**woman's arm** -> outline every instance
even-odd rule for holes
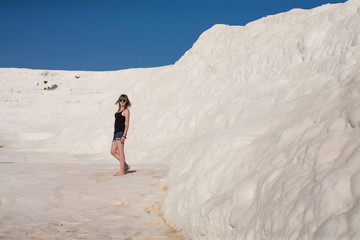
[[[129,126],[129,123],[130,113],[128,109],[127,108],[124,112],[125,122],[125,127],[123,136],[125,140],[125,136],[126,137]]]

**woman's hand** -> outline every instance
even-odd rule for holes
[[[120,143],[124,143],[125,141],[125,136],[122,136],[120,141],[122,142]]]

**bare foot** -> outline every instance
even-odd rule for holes
[[[127,163],[125,166],[125,173],[128,173],[126,172],[130,170],[130,167]]]
[[[119,176],[124,175],[127,173],[120,171],[112,175],[115,176]]]

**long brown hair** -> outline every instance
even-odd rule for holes
[[[122,99],[126,101],[125,104],[125,109],[126,109],[131,107],[131,103],[127,95],[125,94],[121,94],[119,98],[118,99],[115,104],[119,104],[119,110],[121,106],[120,105],[120,100]]]

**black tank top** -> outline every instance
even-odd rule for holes
[[[117,133],[125,130],[125,117],[121,115],[123,111],[121,112],[117,112],[116,111],[115,116],[114,133]]]

